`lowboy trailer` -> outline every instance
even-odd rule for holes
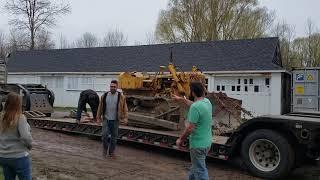
[[[222,136],[214,136],[208,157],[228,160],[237,157],[241,157],[248,170],[254,175],[260,177],[270,179],[277,179],[287,176],[294,168],[303,165],[305,159],[316,160],[320,154],[320,113],[316,112],[310,113],[291,113],[284,115],[256,117],[244,123],[232,133]],[[119,140],[128,141],[186,152],[188,152],[188,139],[183,143],[182,147],[177,147],[175,143],[181,131],[157,130],[120,125],[119,130]],[[57,119],[46,117],[40,118],[27,118],[30,125],[37,128],[95,136],[100,137],[102,132],[102,128],[100,124],[90,123],[75,123],[74,119],[66,118]]]

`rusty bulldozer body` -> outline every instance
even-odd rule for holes
[[[206,86],[205,75],[194,66],[190,72],[177,72],[175,66],[171,63],[167,66],[168,71],[165,71],[166,67],[161,65],[159,72],[153,75],[140,72],[124,72],[119,75],[119,86],[123,91],[127,98],[127,102],[129,113],[129,125],[141,127],[145,127],[157,129],[180,130],[184,128],[184,118],[188,108],[170,99],[173,94],[189,98],[190,94],[190,90],[189,86],[191,81],[201,81],[205,87]],[[229,132],[239,126],[241,121],[241,115],[244,111],[241,107],[241,101],[229,97],[222,93],[210,93],[208,92],[206,96],[214,105],[214,111],[215,128],[219,130],[214,133],[220,134]],[[215,118],[215,117],[219,117],[220,119]],[[223,117],[228,117],[227,119]]]

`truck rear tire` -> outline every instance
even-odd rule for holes
[[[245,164],[250,172],[256,176],[268,179],[277,179],[286,176],[294,166],[295,158],[294,152],[291,146],[288,141],[284,136],[277,132],[272,130],[265,129],[261,129],[253,132],[246,136],[242,143],[241,154]]]

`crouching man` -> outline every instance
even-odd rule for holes
[[[78,103],[77,112],[76,122],[79,123],[80,123],[82,111],[83,111],[87,114],[86,104],[89,104],[90,107],[93,115],[93,119],[94,123],[96,121],[96,117],[99,104],[99,97],[97,93],[94,90],[88,89],[81,92],[80,95]]]

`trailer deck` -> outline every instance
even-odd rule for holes
[[[128,126],[124,125],[119,125],[119,134],[118,139],[120,140],[133,142],[165,148],[173,149],[186,152],[188,151],[188,141],[184,142],[181,147],[177,147],[175,143],[177,138],[179,137],[180,131],[172,131],[158,130]],[[101,124],[93,123],[83,123],[77,124],[74,119],[68,118],[55,118],[44,117],[40,118],[28,118],[28,121],[31,126],[38,128],[52,130],[56,131],[67,132],[86,135],[91,136],[101,137],[102,132],[102,128]],[[219,136],[214,136],[212,142],[213,143],[207,157],[211,157],[226,160],[229,158],[231,147],[227,146],[226,143],[229,137]]]

